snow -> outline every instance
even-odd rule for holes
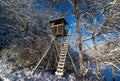
[[[49,72],[37,71],[36,71],[35,75],[34,73],[33,75],[31,70],[27,68],[23,69],[19,69],[14,67],[9,66],[9,64],[4,62],[1,60],[0,61],[0,79],[2,79],[4,81],[75,81],[75,76],[73,74],[68,76],[68,80],[65,78],[58,79],[57,77],[50,73]]]

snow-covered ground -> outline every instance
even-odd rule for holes
[[[4,62],[1,60],[0,61],[0,77],[1,79],[5,79],[9,81],[75,81],[75,79],[68,78],[68,80],[64,78],[60,78],[62,79],[60,80],[55,76],[48,72],[37,71],[35,74],[32,74],[31,70],[27,69],[28,68],[20,70],[12,67],[8,64]],[[70,77],[72,77],[71,75]]]
[[[41,71],[39,71],[39,70],[34,73],[36,74],[32,74],[32,71],[31,70],[27,68],[23,69],[19,69],[11,66],[10,63],[6,63],[1,60],[0,59],[0,80],[1,81],[81,81],[77,79],[77,80],[75,79],[75,75],[71,74],[70,74],[66,76],[68,77],[59,79],[54,75],[49,72]],[[102,76],[105,76],[106,77],[106,81],[112,81],[111,77],[112,77],[111,69],[109,67],[105,69],[105,67],[101,67],[99,68],[104,70],[102,74]],[[116,76],[115,77],[116,81],[119,81],[120,79],[120,77]],[[118,73],[116,69],[115,72],[115,73],[119,74],[119,71]],[[102,66],[104,66],[104,64],[99,65]],[[5,79],[3,80],[1,80],[1,79]],[[92,68],[94,69],[93,66]],[[93,71],[92,73],[94,73]],[[103,81],[102,79],[101,81]]]

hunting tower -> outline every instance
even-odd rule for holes
[[[68,43],[71,31],[69,31],[67,32],[65,28],[65,25],[68,24],[64,18],[58,18],[60,19],[56,19],[49,21],[52,25],[51,27],[52,31],[52,34],[56,37],[58,37],[59,35],[60,39],[62,39],[61,43],[61,47],[59,55],[59,60],[56,70],[55,75],[60,78],[64,75],[64,70],[66,58],[68,50]],[[65,36],[65,41],[64,39]]]
[[[48,22],[52,24],[51,27],[52,31],[51,31],[53,35],[53,39],[50,46],[46,51],[36,66],[33,70],[33,74],[34,72],[40,64],[44,57],[50,52],[52,52],[52,49],[54,50],[53,52],[55,51],[56,48],[57,52],[57,53],[52,53],[50,54],[53,55],[54,54],[55,57],[54,61],[55,62],[57,63],[56,64],[54,63],[54,65],[51,66],[54,66],[55,65],[55,69],[56,69],[55,75],[60,78],[64,75],[65,63],[68,52],[68,44],[71,32],[71,30],[67,30],[69,31],[67,33],[65,26],[66,25],[68,24],[64,18],[58,18],[60,19],[55,19]],[[58,44],[58,40],[54,38],[60,38],[60,40],[63,40],[59,42],[62,44]],[[50,61],[48,59],[48,65],[47,63],[48,67],[50,63],[49,64]],[[58,48],[59,46],[60,48],[61,49]],[[55,61],[55,58],[57,60]]]
[[[55,36],[65,36],[66,34],[66,32],[65,25],[68,24],[64,18],[58,18],[60,19],[56,19],[49,21],[52,25],[51,27],[52,29],[52,34]]]

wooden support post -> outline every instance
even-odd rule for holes
[[[75,73],[76,74],[77,74],[77,70],[73,60],[68,50],[68,56],[69,56],[74,69]]]
[[[58,63],[58,59],[56,53],[55,55],[55,50],[53,48],[53,54],[55,57],[57,63]],[[55,47],[54,46],[54,48],[55,48]]]
[[[50,46],[46,51],[42,57],[39,61],[35,68],[32,70],[32,74],[34,74],[36,70],[44,58],[48,53],[51,49],[53,45],[54,41],[55,40],[53,40]]]
[[[47,65],[45,69],[45,70],[49,70],[50,63],[52,51],[52,48],[50,51],[50,55],[47,57],[49,57]]]
[[[60,55],[59,51],[60,52],[58,48],[58,43],[55,41],[54,45],[55,43],[55,47],[57,51],[58,56]]]
[[[47,65],[45,69],[46,70],[50,69],[49,68],[49,65],[50,59],[49,57]]]

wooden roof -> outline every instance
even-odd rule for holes
[[[64,19],[66,18],[57,18],[59,19],[55,19],[48,22],[52,23],[55,22],[53,23],[58,24],[64,22],[65,25],[68,24],[66,20]]]

